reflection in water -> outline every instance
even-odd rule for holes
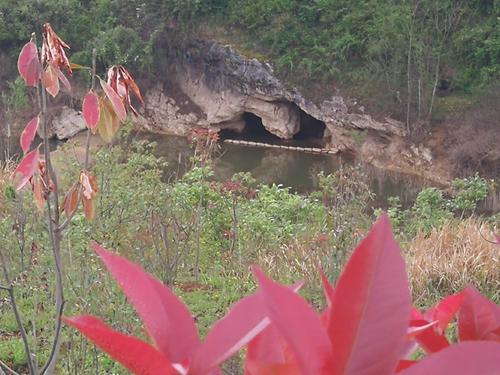
[[[354,165],[354,160],[340,156],[311,154],[288,150],[247,147],[234,144],[222,144],[220,154],[216,159],[214,165],[215,177],[219,180],[229,179],[234,174],[240,172],[249,172],[260,182],[269,184],[274,183],[289,187],[293,190],[299,192],[307,192],[318,188],[318,181],[317,174],[321,171],[327,174],[336,171],[344,165]],[[399,196],[404,207],[411,204],[420,190],[431,183],[421,178],[385,171],[366,164],[360,164],[367,176],[371,187],[376,196],[374,206],[379,207],[385,207],[388,197]],[[155,141],[157,145],[156,150],[157,155],[165,158],[169,163],[169,167],[166,172],[169,178],[185,172],[189,166],[189,159],[193,152],[185,138],[173,136],[163,136],[140,133],[136,136],[140,139]]]

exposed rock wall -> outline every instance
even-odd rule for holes
[[[271,133],[283,139],[292,139],[306,124],[301,122],[301,117],[305,113],[325,124],[324,137],[328,139],[325,146],[333,150],[351,152],[360,158],[373,164],[406,173],[430,176],[436,175],[445,176],[447,171],[435,169],[432,152],[423,146],[413,147],[405,141],[406,127],[402,122],[390,118],[376,119],[364,112],[363,108],[353,108],[348,105],[352,101],[345,98],[333,87],[330,99],[317,103],[303,96],[298,90],[288,87],[275,76],[270,65],[254,59],[246,59],[232,48],[214,43],[192,41],[181,45],[163,46],[157,49],[166,53],[157,63],[165,71],[157,76],[165,77],[147,92],[144,116],[139,122],[143,128],[155,132],[186,135],[195,127],[211,128],[216,130],[229,129],[239,132],[245,128],[244,113],[250,112],[261,118],[263,126]]]
[[[349,146],[341,136],[350,129],[369,129],[402,137],[406,133],[402,123],[391,119],[377,121],[367,114],[350,112],[344,100],[338,93],[319,104],[313,103],[296,90],[290,89],[273,74],[272,66],[254,59],[246,59],[230,47],[215,44],[197,43],[193,42],[180,47],[184,50],[168,63],[168,82],[149,91],[146,101],[146,117],[153,122],[146,126],[151,129],[185,135],[193,127],[199,126],[220,129],[229,128],[241,131],[243,125],[241,116],[245,112],[250,112],[262,118],[263,126],[270,132],[283,139],[291,139],[300,129],[300,110],[325,123],[328,130],[325,134],[332,135],[332,147],[343,149]],[[186,99],[196,110],[189,113],[183,113],[182,108]],[[182,92],[183,99],[179,100],[176,94]]]

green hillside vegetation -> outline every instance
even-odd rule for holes
[[[40,2],[0,0],[0,47],[3,61],[13,61],[30,34],[49,19],[64,40],[71,40],[73,50],[80,51],[72,56],[74,62],[89,64],[91,47],[97,47],[99,64],[103,67],[112,63],[123,63],[137,73],[154,73],[153,54],[163,52],[154,50],[156,38],[197,37],[207,35],[236,46],[245,55],[271,60],[279,75],[307,92],[321,94],[331,93],[336,86],[363,100],[372,112],[388,114],[413,123],[429,119],[435,109],[436,97],[451,96],[450,100],[438,103],[439,109],[447,111],[472,105],[475,101],[466,99],[499,79],[500,71],[500,0],[414,0],[410,1],[340,0],[333,1],[263,0],[252,1],[232,0],[198,1],[194,0],[146,1],[141,4],[128,0],[102,1],[52,0]],[[1,64],[9,68],[2,72],[2,80],[14,76],[15,64]]]

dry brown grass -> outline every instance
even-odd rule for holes
[[[472,284],[488,297],[498,303],[500,299],[500,247],[487,241],[486,239],[494,240],[494,233],[488,224],[475,218],[471,218],[463,221],[452,220],[444,225],[441,229],[433,231],[427,238],[422,234],[417,235],[410,245],[407,255],[407,266],[414,297],[417,304],[428,305],[435,302],[442,296],[460,291],[468,284]]]

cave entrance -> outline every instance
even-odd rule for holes
[[[260,117],[250,112],[244,112],[229,126],[225,129],[222,129],[219,134],[222,139],[229,139],[250,141],[302,147],[323,147],[326,141],[325,136],[325,132],[327,128],[325,123],[306,113],[297,106],[296,109],[300,117],[300,124],[299,131],[289,140],[284,140],[268,131],[264,126]]]
[[[241,131],[237,131],[233,129],[224,129],[220,131],[220,137],[223,139],[236,139],[252,141],[273,142],[281,139],[267,130],[264,126],[261,118],[253,113],[249,112],[244,112],[241,116],[241,121],[245,124]]]
[[[293,139],[299,141],[319,141],[323,140],[325,134],[326,126],[324,122],[319,120],[308,114],[299,108],[300,114],[300,128],[299,132],[294,135]]]

